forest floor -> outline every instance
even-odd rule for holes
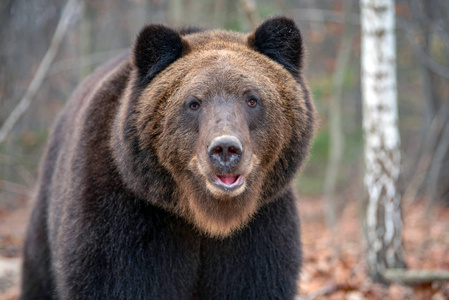
[[[373,283],[367,276],[367,265],[364,250],[360,205],[354,201],[345,204],[339,222],[332,231],[325,227],[323,198],[303,200],[300,204],[304,263],[300,283],[301,299],[336,299],[354,300],[389,299],[437,300],[449,299],[449,282],[441,283],[435,282],[411,287],[394,283],[389,286]],[[436,205],[426,213],[426,201],[422,200],[417,202],[403,204],[403,242],[405,262],[409,270],[449,270],[449,207]]]
[[[302,233],[304,262],[299,285],[302,294],[297,298],[302,300],[337,299],[351,300],[392,299],[437,300],[449,299],[449,283],[441,283],[435,282],[412,287],[398,284],[387,286],[374,283],[367,277],[367,268],[365,259],[359,205],[354,201],[345,204],[338,225],[332,230],[326,229],[324,217],[324,203],[321,197],[302,198],[299,205],[302,222]],[[426,214],[426,201],[419,202],[404,205],[403,210],[404,227],[403,236],[405,261],[409,269],[449,270],[449,207],[436,205]],[[28,211],[24,204],[13,210],[0,210],[0,300],[18,300],[21,255]]]

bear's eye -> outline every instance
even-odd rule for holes
[[[189,108],[192,110],[198,110],[200,107],[201,106],[199,102],[195,101],[191,101],[189,104]]]
[[[257,100],[254,98],[252,98],[248,100],[247,105],[250,107],[255,107],[257,104]]]

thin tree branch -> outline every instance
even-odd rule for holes
[[[243,7],[245,13],[253,29],[257,29],[256,28],[260,21],[256,11],[256,1],[254,0],[242,0],[240,1]]]
[[[309,21],[322,22],[339,23],[356,25],[360,25],[360,15],[356,13],[351,13],[345,17],[344,13],[329,10],[313,9],[293,9],[293,14],[298,21]],[[407,21],[397,18],[397,25],[399,29],[405,32],[407,38],[411,44],[415,53],[424,64],[435,73],[445,78],[449,79],[449,67],[444,66],[434,61],[422,48],[415,40],[413,27]],[[441,30],[437,31],[441,34]]]
[[[24,168],[20,166],[16,165],[16,167],[14,168],[17,172],[22,178],[25,182],[28,187],[33,187],[35,183],[35,176],[32,175],[29,171]]]
[[[449,282],[449,271],[439,270],[416,270],[394,269],[386,269],[383,273],[384,278],[391,282],[395,282],[408,285],[413,285],[427,283],[431,283],[436,281],[440,281]]]
[[[435,73],[449,80],[449,67],[440,64],[433,60],[422,48],[415,40],[414,32],[412,26],[406,21],[398,19],[398,25],[406,34],[406,36],[412,46],[415,53],[418,57],[420,61]]]
[[[296,300],[313,300],[319,297],[331,294],[338,290],[339,290],[340,286],[338,284],[334,284],[334,285],[325,286],[317,291],[314,292],[309,294],[309,295],[302,297],[297,297]]]
[[[25,94],[17,106],[16,106],[0,129],[0,143],[3,142],[14,125],[21,116],[26,111],[41,85],[48,71],[50,66],[53,61],[68,27],[72,17],[79,13],[79,0],[68,0],[65,6],[49,47],[43,59],[40,64],[38,69]]]
[[[437,195],[438,182],[440,177],[440,173],[444,164],[444,160],[448,151],[449,147],[449,120],[444,127],[438,144],[436,148],[432,165],[429,171],[429,177],[430,185],[428,193],[428,201],[426,209],[428,215],[430,211],[431,204],[433,204]]]
[[[119,49],[92,53],[91,54],[79,57],[74,57],[62,60],[55,62],[47,73],[47,77],[69,69],[76,68],[80,68],[86,66],[100,64],[130,49],[128,48],[123,48]]]
[[[342,12],[333,11],[329,10],[315,9],[293,9],[293,15],[297,21],[304,21],[321,22],[338,23],[356,25],[360,25],[360,15],[356,13],[352,13],[346,14]]]
[[[25,186],[18,184],[10,182],[4,180],[0,180],[0,190],[4,190],[15,194],[24,196],[28,196],[29,194],[30,189]]]
[[[449,107],[449,103],[445,102],[440,109],[438,113],[434,118],[425,136],[426,136],[424,143],[425,147],[424,152],[421,156],[418,163],[416,168],[403,195],[403,198],[413,201],[415,199],[422,184],[426,178],[432,161],[432,154],[438,141],[438,138],[448,117]]]
[[[326,169],[326,173],[324,186],[326,209],[326,223],[329,228],[334,228],[336,223],[335,191],[336,189],[338,174],[341,167],[341,162],[343,154],[345,142],[344,137],[341,119],[341,114],[342,96],[345,72],[350,58],[351,51],[354,33],[354,27],[349,27],[344,33],[341,40],[337,56],[336,69],[333,76],[332,93],[333,96],[329,105],[328,115],[329,119],[330,146],[329,153],[329,160]],[[353,1],[351,0],[345,0],[344,5],[345,14],[349,17]]]

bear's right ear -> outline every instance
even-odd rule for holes
[[[302,39],[300,31],[293,20],[285,17],[277,17],[264,21],[248,38],[248,45],[255,50],[267,56],[278,63],[282,65],[291,73],[295,76],[297,76],[303,65],[303,50]]]
[[[188,45],[183,41],[179,33],[171,28],[161,25],[149,25],[141,30],[134,45],[134,63],[138,70],[138,75],[141,82],[146,84],[153,79],[155,75],[167,67],[181,56],[185,47]]]

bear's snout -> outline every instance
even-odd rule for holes
[[[210,162],[214,165],[221,167],[225,169],[237,166],[239,163],[243,154],[243,145],[237,137],[229,135],[223,135],[214,138],[211,142],[207,148],[207,152]]]

